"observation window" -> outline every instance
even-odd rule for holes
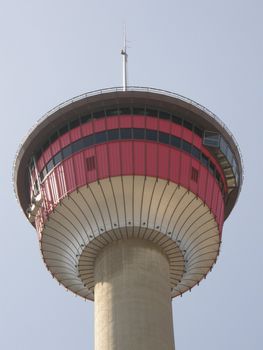
[[[80,124],[80,123],[79,119],[74,119],[76,120],[71,121],[69,124],[70,129],[73,129],[79,126]]]
[[[91,120],[91,115],[89,114],[87,115],[85,115],[81,117],[81,124],[85,124],[86,123],[90,120]]]
[[[54,158],[54,165],[56,165],[62,161],[62,152],[58,152],[54,157],[53,160]]]
[[[176,147],[179,148],[181,147],[181,139],[173,135],[171,135],[171,145]]]
[[[115,129],[111,130],[108,130],[108,138],[109,142],[111,140],[115,140],[119,138],[119,129]]]
[[[193,126],[191,122],[189,122],[186,120],[183,121],[183,126],[191,131],[192,131]]]
[[[95,143],[102,143],[107,141],[107,136],[106,132],[98,132],[100,133],[96,133],[95,136]]]
[[[83,147],[83,139],[80,139],[78,140],[74,142],[73,142],[71,146],[72,146],[72,153],[74,153],[80,151]]]
[[[145,129],[134,128],[133,131],[134,140],[135,139],[143,139],[145,138],[144,134],[145,136]]]
[[[200,160],[201,155],[201,151],[199,149],[192,145],[192,148],[191,153],[196,159]]]
[[[159,118],[162,119],[170,119],[170,114],[166,112],[160,111],[159,114]]]
[[[123,139],[132,139],[132,129],[128,128],[123,128],[121,129],[120,130],[120,138]]]
[[[98,111],[93,113],[93,118],[97,119],[105,117],[105,113],[104,110],[102,111]]]
[[[62,152],[63,156],[63,160],[64,159],[71,155],[72,153],[71,149],[71,145],[66,146],[68,147],[63,148]]]
[[[204,132],[203,144],[210,147],[219,147],[220,139],[220,135],[218,133],[207,131]]]
[[[169,144],[170,142],[170,135],[166,133],[162,132],[159,132],[159,141],[160,143]]]
[[[183,141],[183,150],[189,153],[191,153],[191,144],[188,142],[184,140]]]
[[[146,139],[148,140],[157,141],[157,131],[155,130],[146,129]]]
[[[59,131],[59,135],[61,136],[68,132],[69,131],[68,124],[66,124],[66,125],[60,128]]]

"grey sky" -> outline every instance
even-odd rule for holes
[[[173,301],[176,350],[262,349],[263,279],[262,275],[263,235],[261,222],[262,210],[262,190],[261,177],[263,170],[261,155],[263,143],[262,138],[263,24],[263,4],[261,0],[240,1],[236,0],[132,1],[45,0],[4,1],[0,3],[0,38],[1,160],[1,223],[0,265],[1,273],[0,306],[0,348],[14,350],[93,349],[93,306],[91,302],[85,302],[59,286],[46,270],[40,256],[36,234],[22,214],[16,202],[11,184],[12,164],[15,153],[21,140],[37,119],[54,106],[73,96],[95,89],[121,85],[121,65],[122,25],[126,22],[129,42],[129,84],[160,88],[180,93],[208,107],[224,121],[236,137],[242,151],[245,165],[245,182],[238,204],[224,226],[222,250],[217,264],[207,279],[189,293]]]

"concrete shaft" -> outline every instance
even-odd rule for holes
[[[157,245],[145,240],[134,239],[116,241],[105,247],[98,256],[95,263],[95,288],[94,292],[95,304],[95,350],[174,350],[174,344],[172,314],[171,297],[169,277],[169,263],[167,258]]]

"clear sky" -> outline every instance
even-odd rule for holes
[[[263,112],[262,102],[263,60],[263,2],[259,0],[180,0],[147,1],[143,0],[123,1],[55,0],[2,0],[0,4],[0,31],[1,171],[0,184],[1,188],[0,301],[0,348],[11,350],[50,350],[93,349],[93,303],[86,302],[61,288],[47,271],[41,259],[36,234],[23,215],[15,199],[12,187],[12,165],[16,151],[22,139],[37,119],[54,106],[76,95],[96,89],[122,85],[121,68],[122,25],[126,22],[129,45],[129,85],[156,87],[180,93],[206,106],[219,116],[235,135],[243,154],[245,169],[245,181],[239,201],[224,227],[222,251],[215,267],[207,279],[189,293],[173,301],[173,309],[176,350],[262,349],[263,279],[263,232],[261,223],[263,190],[262,186]]]

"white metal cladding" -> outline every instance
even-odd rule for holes
[[[151,177],[137,176],[119,176],[94,182],[75,191],[61,201],[45,223],[41,236],[41,250],[47,267],[55,278],[68,289],[84,298],[93,299],[93,269],[96,256],[101,249],[114,240],[134,238],[151,240],[160,246],[167,255],[170,265],[171,296],[174,297],[181,294],[190,289],[207,275],[215,262],[219,252],[220,238],[218,226],[214,217],[209,208],[194,194],[181,186],[171,182]]]

